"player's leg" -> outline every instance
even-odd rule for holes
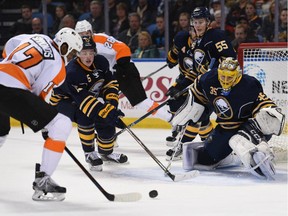
[[[124,154],[114,152],[114,145],[116,140],[115,133],[116,132],[115,127],[111,126],[112,125],[107,125],[103,119],[99,118],[99,120],[96,120],[95,127],[97,133],[97,137],[96,138],[98,147],[98,151],[102,160],[104,161],[108,161],[118,163],[125,163],[128,161],[128,157]]]
[[[119,88],[122,92],[127,98],[132,106],[136,106],[141,109],[142,109],[146,112],[148,112],[157,106],[158,106],[158,103],[154,101],[147,97],[145,90],[143,87],[141,79],[139,72],[134,63],[130,62],[131,63],[126,63],[122,65],[117,65],[116,72],[116,78],[119,84]],[[172,116],[167,110],[163,109],[158,109],[160,110],[155,111],[154,115],[157,117],[167,121],[171,120]]]
[[[72,128],[72,124],[69,118],[57,112],[57,110],[38,97],[25,90],[4,87],[0,86],[1,107],[1,111],[14,118],[22,122],[31,128],[35,133],[45,127],[48,129],[48,137],[45,141],[43,149],[41,167],[37,166],[36,173],[36,177],[33,183],[33,188],[35,192],[32,198],[35,200],[43,200],[47,199],[58,200],[62,200],[65,198],[66,188],[61,187],[54,182],[51,177],[57,166],[60,160],[64,150],[66,141]],[[48,194],[52,194],[52,197],[48,198]]]
[[[10,130],[10,117],[4,113],[1,112],[1,107],[0,109],[0,147],[2,147],[2,146],[5,142]]]

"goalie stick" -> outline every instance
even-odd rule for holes
[[[136,192],[121,194],[111,194],[106,191],[95,179],[85,168],[74,155],[68,148],[69,147],[65,147],[65,150],[68,154],[73,160],[81,169],[86,175],[94,184],[102,193],[109,201],[124,202],[132,202],[140,200],[142,196],[141,195],[141,194]]]
[[[194,170],[186,173],[180,174],[172,174],[159,160],[145,145],[134,133],[131,129],[126,126],[124,122],[120,119],[119,120],[123,122],[123,123],[127,129],[128,132],[137,142],[150,156],[160,167],[164,172],[167,176],[168,176],[175,182],[179,181],[193,178],[199,175],[199,171],[198,170]]]

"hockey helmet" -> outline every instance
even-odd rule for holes
[[[196,7],[191,14],[191,22],[194,19],[206,18],[208,22],[209,21],[210,23],[211,17],[211,16],[208,8],[206,7]]]
[[[82,38],[83,42],[83,50],[89,49],[93,49],[96,53],[96,46],[95,42],[94,42],[92,37],[87,36],[83,36]]]
[[[54,41],[57,45],[60,51],[61,56],[64,58],[65,64],[65,65],[68,63],[67,58],[70,53],[74,50],[75,50],[78,52],[80,52],[82,50],[83,46],[82,38],[80,36],[74,29],[66,27],[64,27],[56,33],[55,38],[53,39]],[[64,44],[68,45],[67,46],[67,52],[63,53],[62,54],[61,46]]]
[[[219,64],[218,69],[218,79],[224,91],[229,92],[231,89],[231,87],[235,86],[240,80],[242,76],[238,60],[235,60],[235,59],[231,57],[227,57]]]
[[[75,30],[76,32],[80,34],[80,33],[85,32],[91,31],[91,35],[93,32],[92,25],[86,20],[81,20],[83,21],[79,21],[76,23]]]

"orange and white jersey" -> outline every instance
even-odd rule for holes
[[[129,47],[124,43],[118,40],[117,40],[113,37],[103,33],[96,33],[98,34],[93,34],[93,39],[96,44],[97,52],[97,53],[104,56],[109,62],[111,72],[112,71],[114,71],[112,69],[116,63],[118,59],[119,59],[123,57],[131,57],[131,52]]]
[[[31,91],[34,94],[44,99],[48,95],[50,90],[54,87],[61,85],[65,79],[66,75],[66,71],[64,62],[56,47],[56,46],[51,38],[45,35],[39,34],[32,34],[30,35],[21,35],[11,39],[5,44],[5,59],[0,64],[0,84],[9,87],[18,88]]]

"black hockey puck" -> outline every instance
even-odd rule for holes
[[[157,190],[153,190],[149,192],[149,194],[150,198],[154,198],[158,196],[158,194]]]

